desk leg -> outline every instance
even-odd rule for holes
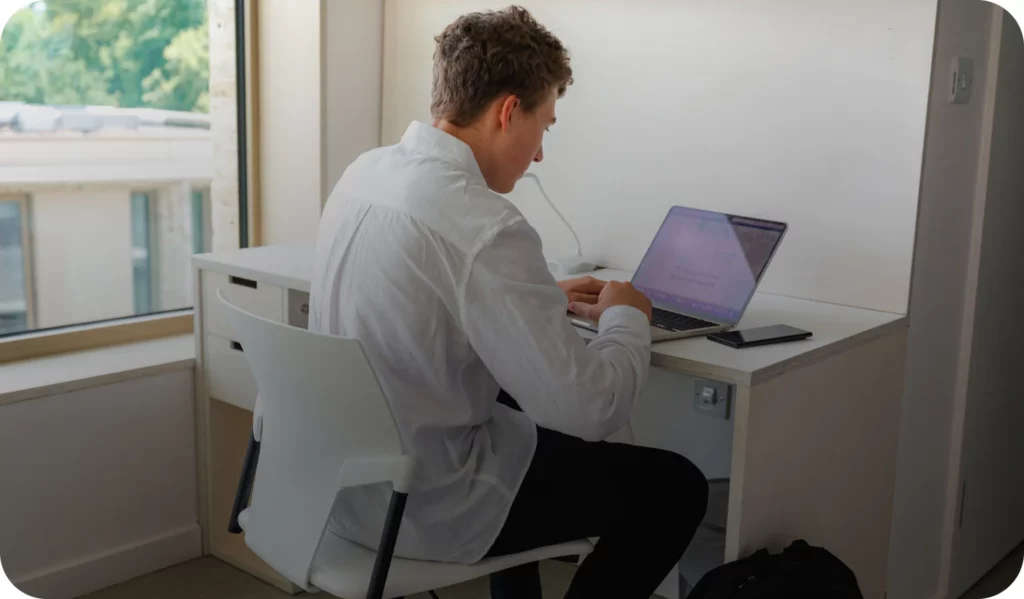
[[[799,537],[830,550],[854,570],[866,599],[881,599],[885,596],[899,424],[903,391],[906,334],[903,330],[749,388],[739,388],[737,395],[732,474],[725,559],[734,560],[763,547],[777,552]]]

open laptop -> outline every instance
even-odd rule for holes
[[[652,342],[705,335],[733,328],[738,324],[788,228],[785,223],[676,206],[671,208],[632,279],[632,284],[653,302]],[[578,327],[597,332],[597,323],[572,315],[569,320]]]

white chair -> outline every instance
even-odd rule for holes
[[[414,460],[404,453],[390,408],[358,340],[325,335],[269,321],[232,306],[218,290],[217,297],[223,305],[257,383],[259,395],[254,412],[253,433],[243,468],[229,530],[244,533],[247,545],[271,567],[305,591],[321,590],[344,599],[395,598],[428,591],[436,598],[436,590],[524,564],[553,558],[586,555],[593,549],[590,541],[582,540],[467,565],[409,560],[392,557],[412,476]],[[377,483],[392,483],[393,493],[377,553],[335,535],[325,528],[336,495],[340,489]]]

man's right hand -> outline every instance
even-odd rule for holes
[[[645,314],[650,322],[652,315],[652,305],[649,299],[629,282],[608,282],[604,287],[599,296],[596,304],[590,304],[575,302],[569,304],[569,310],[579,316],[597,322],[604,311],[613,306],[623,305],[635,307]]]

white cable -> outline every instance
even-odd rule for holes
[[[532,178],[535,182],[543,197],[551,208],[569,230],[575,240],[576,248],[576,256],[582,257],[582,252],[580,239],[574,229],[550,199],[546,193],[537,175],[533,173],[525,173],[523,178]]]

